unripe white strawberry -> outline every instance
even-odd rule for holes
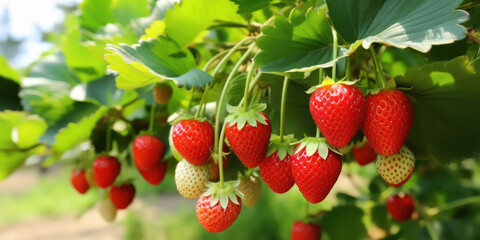
[[[110,198],[108,197],[107,197],[100,200],[98,208],[99,210],[99,212],[103,219],[107,222],[112,222],[115,220],[117,212],[117,209]]]
[[[193,165],[184,159],[177,164],[175,172],[175,182],[178,190],[181,195],[187,199],[193,199],[199,197],[203,192],[205,188],[205,184],[208,179],[208,167],[205,165]]]
[[[388,156],[383,156],[379,154],[377,157],[376,166],[378,171],[383,179],[390,185],[394,187],[398,187],[404,184],[411,176],[413,172],[415,164],[415,159],[413,153],[404,145],[398,152],[392,155]]]
[[[261,184],[262,186],[260,179],[256,176],[250,175],[252,176],[246,177],[240,177],[240,183],[236,190],[240,191],[244,195],[244,199],[242,200],[243,204],[247,207],[251,207],[255,205],[258,201],[260,197],[261,193]]]

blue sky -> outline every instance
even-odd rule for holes
[[[51,31],[56,24],[62,22],[65,17],[61,9],[58,8],[58,4],[70,6],[79,2],[82,0],[0,0],[0,22],[8,12],[9,26],[0,25],[0,41],[4,41],[9,36],[16,40],[24,40],[20,48],[20,52],[14,59],[8,59],[11,65],[17,68],[25,67],[39,57],[42,52],[50,49],[53,46],[47,42],[43,42],[41,32]],[[0,55],[4,55],[1,51]]]

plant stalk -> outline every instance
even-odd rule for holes
[[[332,28],[333,42],[333,60],[334,62],[332,68],[332,81],[335,82],[336,82],[336,61],[338,54],[338,43],[337,34],[335,30],[335,29]]]
[[[284,83],[282,93],[281,103],[280,122],[280,142],[283,142],[284,138],[284,125],[285,111],[285,107],[287,92],[288,88],[289,78],[286,76],[284,80]]]

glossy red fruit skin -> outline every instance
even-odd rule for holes
[[[412,197],[410,195],[406,194],[402,196],[401,196],[397,194],[397,195],[390,196],[387,200],[386,205],[388,211],[395,220],[402,222],[411,219],[411,216],[415,209],[414,201]]]
[[[117,209],[124,209],[128,207],[132,202],[134,198],[136,191],[134,185],[130,184],[124,184],[126,185],[116,186],[112,186],[109,192],[109,195],[113,203]]]
[[[85,170],[81,170],[75,169],[71,171],[71,173],[70,180],[73,187],[81,194],[82,194],[86,193],[89,189],[90,187],[87,180],[86,179],[85,175],[86,171]]]
[[[317,89],[311,96],[309,105],[311,115],[317,126],[330,145],[339,148],[346,146],[360,129],[365,119],[366,107],[365,97],[357,86],[338,83],[331,85],[325,85]]]
[[[165,146],[163,142],[159,139],[153,136],[147,135],[141,135],[136,138],[133,143],[132,149],[132,153],[135,164],[138,170],[147,171],[154,167],[157,163],[161,161],[165,153]]]
[[[383,90],[376,94],[367,96],[367,108],[365,121],[362,129],[370,144],[376,152],[384,156],[389,156],[399,151],[408,136],[414,121],[414,109],[412,104],[406,95],[402,91],[396,90]]]
[[[353,147],[352,152],[355,159],[360,166],[364,166],[372,162],[377,158],[377,154],[375,151],[370,145],[368,141],[366,141],[364,145],[360,147]]]
[[[257,122],[257,127],[250,126],[247,122],[241,130],[238,130],[237,125],[235,124],[231,126],[227,122],[225,129],[225,135],[230,144],[231,148],[237,156],[247,168],[255,168],[265,159],[270,138],[271,132],[271,125],[270,121],[268,117],[264,112],[260,112],[266,119],[267,126]]]
[[[115,157],[107,156],[100,156],[93,162],[93,173],[94,179],[97,184],[99,188],[106,188],[113,184],[116,178],[120,174],[121,165]]]
[[[295,183],[292,173],[291,162],[291,156],[287,153],[286,157],[281,161],[278,155],[278,150],[271,155],[265,158],[265,159],[259,166],[260,173],[262,177],[265,182],[273,192],[280,194],[284,193],[291,189]]]
[[[306,152],[306,147],[297,153],[294,153],[292,157],[292,174],[299,189],[307,201],[315,204],[323,201],[335,184],[340,174],[342,167],[341,156],[329,150],[326,160],[320,157],[317,151],[311,156],[309,157]]]
[[[318,225],[314,223],[305,223],[301,221],[296,221],[293,225],[291,231],[291,239],[294,240],[321,240],[321,227]]]
[[[238,196],[237,199],[240,204],[234,204],[230,199],[226,209],[222,208],[219,201],[215,206],[211,207],[210,202],[210,195],[208,196],[202,196],[198,199],[196,207],[196,214],[198,219],[201,224],[207,231],[215,233],[217,232],[221,232],[228,228],[237,218],[240,213],[241,209],[241,200]]]
[[[192,164],[199,165],[207,163],[212,151],[214,143],[214,129],[208,121],[201,121],[194,119],[186,119],[188,120],[183,120],[177,123],[174,127],[172,135],[172,139],[173,143],[179,154],[183,156],[186,160]]]
[[[154,165],[151,169],[146,171],[140,170],[139,171],[142,176],[148,183],[152,185],[156,185],[160,184],[163,180],[166,174],[168,167],[168,161],[160,161]]]

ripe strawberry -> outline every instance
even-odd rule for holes
[[[194,119],[185,119],[187,120],[182,120],[175,125],[173,131],[172,136],[172,140],[174,145],[177,150],[184,158],[186,160],[193,164],[198,165],[206,163],[211,155],[214,143],[214,131],[212,125],[207,121],[201,121]]]
[[[187,199],[193,199],[199,197],[205,189],[205,184],[208,179],[208,167],[205,165],[194,165],[185,160],[183,160],[177,164],[175,171],[175,182],[178,190],[181,195]]]
[[[414,112],[413,105],[405,94],[398,90],[383,90],[376,94],[367,96],[367,105],[366,116],[363,128],[362,129],[371,146],[374,148],[377,153],[385,156],[389,156],[399,151],[408,136],[414,120]]]
[[[244,176],[240,177],[240,183],[236,189],[244,195],[243,204],[247,207],[251,207],[255,205],[258,201],[260,199],[261,191],[261,184],[262,186],[260,179],[252,174],[253,175],[247,176],[249,177]]]
[[[139,170],[143,171],[147,171],[154,167],[157,163],[161,161],[165,153],[165,147],[162,141],[154,136],[146,135],[141,135],[136,138],[133,143],[132,152],[133,157],[135,164]]]
[[[413,198],[410,195],[406,194],[399,194],[391,196],[387,199],[386,206],[388,211],[394,219],[401,222],[402,221],[406,221],[412,218],[411,217],[411,216],[415,209]]]
[[[376,165],[378,171],[383,179],[390,185],[394,187],[399,187],[409,180],[412,174],[415,166],[415,161],[413,153],[404,145],[397,153],[390,156],[386,156],[378,155]]]
[[[342,163],[340,155],[328,149],[326,144],[323,139],[309,138],[305,138],[297,147],[292,157],[292,173],[296,183],[300,191],[303,195],[305,199],[314,204],[322,201],[328,194],[336,182],[340,174],[342,167]]]
[[[330,145],[339,148],[346,146],[355,135],[362,125],[365,118],[366,108],[365,97],[358,87],[341,83],[323,85],[312,94],[309,105],[311,114],[317,126]]]
[[[291,156],[294,151],[294,147],[289,144],[295,141],[293,136],[284,136],[284,139],[282,141],[277,135],[272,135],[271,143],[268,149],[267,156],[263,162],[259,166],[260,173],[263,179],[270,189],[276,193],[282,194],[290,190],[295,183],[292,173],[291,162]]]
[[[134,185],[130,184],[123,184],[125,185],[117,186],[112,186],[109,192],[110,199],[111,199],[117,210],[118,209],[124,209],[128,207],[130,205],[134,198],[136,192],[135,189]]]
[[[220,202],[218,202],[212,206],[211,201],[211,195],[206,196],[201,196],[198,201],[196,207],[196,214],[198,219],[201,224],[207,231],[216,233],[223,231],[229,227],[237,218],[241,210],[241,199],[237,196],[235,196],[238,203],[234,203],[231,199],[228,199],[228,205],[224,208],[222,207]]]
[[[106,197],[101,200],[99,204],[99,212],[103,219],[108,222],[112,222],[115,220],[117,212],[117,210],[115,206],[110,198]]]
[[[269,118],[265,113],[256,111],[249,111],[247,112],[241,112],[230,114],[226,119],[225,135],[232,149],[245,166],[249,168],[255,168],[265,159],[271,132],[271,126]]]
[[[366,142],[361,146],[357,147],[358,146],[353,147],[352,151],[355,159],[360,166],[363,166],[372,162],[377,158],[377,154],[373,148],[370,145],[368,141],[364,141]]]
[[[218,160],[216,164],[213,157],[218,158],[218,154],[217,153],[213,153],[211,157],[210,157],[208,161],[209,167],[209,181],[214,181],[218,180],[219,176],[219,167]],[[229,158],[229,150],[230,150],[226,144],[224,142],[223,149],[222,149],[224,153],[223,158],[223,169],[225,169],[227,163]]]
[[[294,240],[320,240],[321,238],[321,228],[318,224],[312,223],[305,223],[301,221],[296,221],[293,225],[291,231],[291,239]]]
[[[158,104],[167,104],[171,97],[173,93],[173,91],[171,87],[168,83],[164,82],[166,83],[157,83],[154,88],[153,91],[154,96],[155,100]]]
[[[168,161],[160,161],[154,165],[150,170],[145,171],[139,170],[140,173],[145,180],[152,185],[156,185],[160,184],[163,180],[165,176],[167,169],[168,165]]]
[[[89,189],[90,187],[87,181],[86,176],[86,171],[84,170],[75,169],[71,171],[71,173],[70,180],[73,187],[81,194],[82,194],[86,193]]]
[[[93,162],[93,173],[95,181],[98,187],[102,188],[106,188],[111,185],[112,185],[115,180],[120,173],[121,165],[115,157],[107,156],[100,156]]]

